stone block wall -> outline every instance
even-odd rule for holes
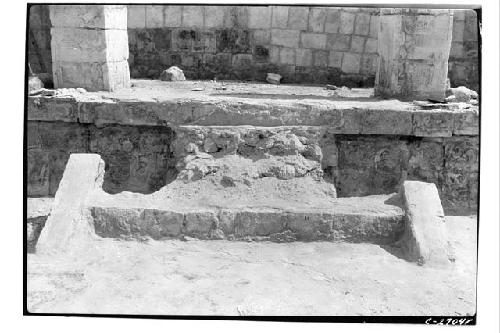
[[[295,83],[321,83],[344,84],[350,86],[373,86],[378,60],[378,21],[379,9],[370,8],[300,7],[288,6],[161,6],[129,5],[128,19],[131,75],[136,78],[157,78],[162,70],[174,64],[184,69],[188,79],[234,79],[263,80],[268,71],[281,73],[284,82]],[[477,18],[474,10],[454,10],[453,42],[449,62],[449,75],[452,86],[465,85],[477,91],[479,80]]]
[[[150,193],[156,191],[175,178],[175,166],[169,146],[175,134],[167,127],[117,126],[110,125],[102,127],[86,124],[59,122],[29,121],[28,126],[28,145],[27,149],[28,167],[28,196],[33,197],[41,197],[54,196],[57,190],[70,154],[75,153],[97,153],[101,155],[106,164],[106,171],[103,189],[110,193],[117,193],[125,190],[143,193]]]
[[[319,7],[272,6],[268,7],[233,6],[198,6],[128,5],[129,62],[132,78],[158,78],[160,72],[171,65],[177,65],[184,69],[188,79],[263,79],[268,71],[278,72],[284,76],[283,82],[344,84],[349,86],[364,85],[373,86],[377,63],[378,23],[378,9]],[[477,91],[479,84],[477,14],[472,10],[455,10],[448,73],[452,86],[464,85]],[[35,73],[51,73],[52,63],[49,9],[47,5],[32,5],[30,9],[30,29],[34,34],[29,40],[28,58]]]
[[[267,72],[276,72],[283,76],[283,82],[294,83],[328,83],[367,86],[373,85],[377,62],[377,9],[273,6],[160,6],[128,5],[128,20],[131,76],[138,78],[158,78],[161,71],[173,65],[181,67],[189,79],[214,79],[264,80]]]

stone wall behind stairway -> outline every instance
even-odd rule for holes
[[[196,6],[128,5],[129,61],[132,78],[158,78],[160,72],[169,66],[176,65],[184,69],[188,79],[245,79],[264,80],[267,71],[283,74],[283,82],[294,83],[329,83],[351,86],[373,86],[377,63],[377,8],[356,8],[269,6]],[[452,86],[464,85],[477,91],[479,81],[477,16],[473,10],[455,10],[454,14],[453,39],[449,62],[449,75]],[[30,9],[30,29],[33,33],[29,38],[28,58],[34,71],[51,73],[50,23],[48,5],[32,5]]]
[[[149,6],[129,5],[129,35],[131,76],[138,78],[157,78],[162,70],[171,65],[176,65],[183,68],[188,79],[214,79],[264,80],[267,72],[275,72],[281,74],[285,83],[327,83],[351,86],[373,86],[377,65],[378,8],[264,6]],[[465,85],[478,91],[478,38],[476,13],[472,10],[456,10],[454,14],[453,43],[450,57],[449,76],[453,86]]]
[[[334,182],[339,197],[392,193],[398,191],[400,182],[404,179],[419,180],[436,183],[445,207],[477,208],[479,147],[478,135],[459,135],[448,137],[420,137],[393,135],[361,135],[329,134],[325,132],[320,144],[324,160],[323,167],[325,179]],[[176,177],[175,166],[179,158],[171,147],[177,135],[176,130],[168,127],[111,125],[97,126],[90,124],[43,121],[28,121],[28,196],[54,196],[70,153],[100,153],[106,163],[105,190],[111,193],[126,191],[149,193],[156,191]],[[220,131],[218,142],[230,140],[234,135]],[[322,131],[320,127],[312,126],[311,131]]]

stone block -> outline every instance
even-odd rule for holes
[[[356,14],[350,12],[346,12],[345,10],[341,12],[340,16],[340,20],[339,33],[343,34],[347,34],[349,35],[353,33],[354,31],[354,26]]]
[[[204,23],[204,8],[205,7],[197,5],[199,6],[183,6],[182,17],[182,25],[183,27],[187,27],[198,28],[203,27]]]
[[[273,6],[272,9],[272,28],[287,28],[288,18],[288,6]]]
[[[289,47],[296,48],[299,46],[299,42],[300,32],[297,30],[290,30],[272,29],[271,32],[271,44],[273,45]]]
[[[338,33],[340,24],[340,9],[334,8],[328,8],[325,23],[325,27],[324,31],[328,33]]]
[[[49,163],[49,153],[39,148],[27,149],[27,191],[28,196],[49,196],[49,172],[50,168]]]
[[[54,83],[55,87],[78,88],[83,88],[89,91],[113,91],[120,88],[126,88],[130,87],[130,77],[128,63],[127,61],[116,61],[118,62],[88,63],[60,62],[54,62],[53,67]]]
[[[463,42],[452,42],[450,50],[450,59],[455,58],[459,59],[461,58],[465,58],[466,56],[464,50],[464,46]]]
[[[458,9],[454,9],[453,12],[454,20],[459,21],[464,21],[465,19],[465,15],[467,11],[468,10]]]
[[[163,15],[164,13],[164,27],[169,27],[174,28],[181,27],[182,23],[182,6],[177,6],[173,5],[171,6],[164,6]]]
[[[301,44],[303,48],[324,49],[326,46],[326,34],[308,33],[302,32],[301,35]]]
[[[365,36],[369,35],[370,25],[370,19],[371,15],[363,13],[358,13],[356,16],[354,34],[358,35]]]
[[[454,19],[453,22],[452,41],[453,42],[462,42],[464,39],[465,21],[459,21]]]
[[[266,45],[266,44],[270,44],[271,38],[271,34],[270,30],[266,30],[262,29],[264,30],[253,30],[252,33],[252,39],[255,44]]]
[[[258,6],[260,7],[249,6],[247,10],[248,10],[248,28],[253,29],[269,29],[271,26],[271,13],[272,15],[271,7],[267,6]]]
[[[343,53],[341,52],[330,51],[329,55],[329,59],[328,66],[331,67],[337,68],[341,68],[342,62]]]
[[[319,67],[327,67],[329,62],[329,53],[328,51],[316,50],[318,51],[314,51],[313,55],[314,61],[314,66]]]
[[[478,33],[477,20],[476,15],[474,11],[468,11],[466,14],[465,20],[465,24],[463,37],[464,41],[477,41],[478,39]]]
[[[29,120],[50,121],[77,122],[78,116],[77,107],[73,99],[56,99],[50,100],[42,98],[29,97],[28,99],[27,108]]]
[[[50,5],[50,20],[53,27],[80,28],[113,29],[119,29],[126,30],[127,24],[127,7],[124,5]]]
[[[199,212],[189,212],[185,214],[185,224],[182,231],[185,234],[191,236],[195,236],[203,238],[208,237],[208,233],[213,228],[211,227],[218,224],[218,218],[216,212],[204,211]]]
[[[377,15],[372,15],[370,19],[370,23],[369,36],[373,38],[377,38],[378,37],[379,25],[379,16]]]
[[[363,53],[365,40],[365,37],[359,36],[352,36],[351,45],[350,51],[352,52],[359,53]]]
[[[254,56],[254,60],[258,62],[267,62],[269,59],[269,48],[261,45],[256,45],[254,48],[253,54]]]
[[[342,62],[342,66],[341,68],[344,73],[354,74],[355,73],[359,73],[360,69],[361,61],[361,56],[360,54],[350,53],[344,53],[343,59]]]
[[[128,36],[126,30],[96,30],[65,28],[51,28],[52,40],[52,53],[54,62],[62,61],[71,62],[85,62],[90,63],[94,62],[119,61],[128,59]]]
[[[298,48],[300,49],[296,49],[296,66],[302,66],[306,67],[312,65],[312,50],[308,49],[304,49]]]
[[[378,40],[375,38],[367,38],[366,40],[364,52],[367,53],[377,53],[378,51]]]
[[[242,211],[234,213],[234,219],[232,223],[232,228],[229,228],[226,232],[234,235],[237,237],[242,237],[252,235],[264,236],[279,232],[283,230],[283,224],[281,216],[272,212],[260,211]]]
[[[362,56],[361,71],[362,74],[375,75],[377,70],[378,64],[378,55],[376,54],[365,54]]]
[[[216,30],[216,49],[218,53],[222,52],[239,53],[247,53],[251,52],[250,34],[248,30],[232,29],[223,29],[221,30]]]
[[[290,65],[294,65],[296,64],[295,59],[295,49],[291,48],[281,48],[279,56],[279,63],[284,64]]]
[[[288,28],[291,29],[302,30],[306,30],[308,26],[308,22],[309,8],[307,7],[289,7],[288,14]]]
[[[275,46],[271,46],[270,48],[269,46],[269,61],[274,64],[276,64],[280,63],[280,47]]]
[[[409,112],[393,111],[385,110],[381,113],[380,110],[364,110],[361,115],[362,119],[362,125],[361,134],[367,134],[404,135],[412,135],[412,114]]]
[[[454,124],[453,131],[453,135],[479,135],[479,129],[480,125],[479,120],[479,112],[455,112],[454,115],[453,126]]]
[[[412,142],[410,146],[410,157],[408,165],[408,178],[410,179],[431,182],[437,184],[439,180],[439,176],[444,164],[444,151],[442,142],[429,139],[424,139],[418,141]]]
[[[194,30],[184,29],[177,29],[172,31],[172,51],[185,51],[189,52],[192,51],[193,46],[195,39],[199,39],[198,32]]]
[[[405,181],[402,186],[401,190],[404,202],[406,214],[406,222],[405,231],[401,243],[409,260],[416,261],[420,264],[447,265],[454,259],[449,246],[447,236],[445,224],[444,213],[436,186],[434,184],[414,181]]]
[[[447,64],[451,43],[451,31],[452,19],[448,10],[431,10],[425,11],[425,15],[414,9],[405,10],[395,9],[388,14],[380,16],[381,32],[378,37],[379,45],[380,64],[375,89],[375,94],[384,97],[396,97],[406,99],[431,99],[437,101],[444,101],[445,83],[447,76]],[[406,75],[400,75],[403,71]]]
[[[87,152],[87,148],[89,143],[88,138],[89,133],[87,128],[76,123],[48,122],[40,122],[38,128],[38,138],[40,146],[44,151],[58,151],[68,153]]]
[[[205,27],[210,28],[220,28],[224,27],[224,18],[227,14],[229,7],[223,6],[205,6]]]
[[[425,111],[419,112],[414,112],[413,117],[413,133],[415,136],[428,137],[449,137],[452,135],[453,127],[453,112]]]
[[[444,158],[445,162],[444,166],[445,170],[460,173],[479,172],[479,141],[478,137],[469,137],[465,136],[463,137],[457,136],[459,137],[453,137],[445,140],[444,145]]]
[[[252,62],[253,58],[251,54],[234,54],[232,58],[232,66],[236,68],[249,68],[252,66]]]
[[[146,28],[160,28],[164,27],[164,6],[158,5],[147,5],[146,8]]]
[[[368,137],[360,137],[356,138],[339,136],[337,140],[338,153],[338,169],[339,175],[336,181],[336,186],[339,196],[359,196],[376,194],[391,193],[397,192],[399,186],[407,168],[409,156],[409,152],[406,143],[397,139],[376,139]]]
[[[327,49],[333,50],[336,51],[348,51],[350,48],[351,38],[352,37],[348,35],[336,34],[328,34],[327,39]]]
[[[248,28],[248,10],[247,6],[229,6],[226,12],[225,10],[224,25],[225,28],[237,28],[244,29]]]
[[[146,26],[146,6],[142,5],[127,5],[127,25],[128,29],[145,28]]]
[[[313,32],[317,32],[321,33],[325,31],[325,23],[328,9],[326,8],[311,8],[309,12],[309,25],[308,30]]]
[[[30,5],[29,8],[29,24],[30,28],[34,29],[45,28],[50,28],[51,24],[50,20],[49,7],[46,5]]]
[[[49,254],[62,253],[66,254],[70,253],[80,247],[84,247],[94,233],[91,227],[92,223],[88,220],[90,216],[85,214],[85,204],[102,185],[104,173],[104,163],[99,155],[91,154],[72,154],[67,164],[57,192],[55,198],[53,208],[40,235],[36,249],[38,253]]]

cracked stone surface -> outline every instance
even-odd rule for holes
[[[300,243],[242,242],[189,240],[150,241],[142,242],[105,239],[90,244],[85,256],[71,257],[46,257],[35,254],[28,254],[28,309],[32,312],[187,315],[450,315],[472,315],[475,311],[476,243],[476,216],[447,216],[446,223],[457,259],[451,268],[426,267],[407,262],[398,257],[398,249],[365,244],[332,243],[326,242]]]

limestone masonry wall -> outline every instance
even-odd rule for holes
[[[227,130],[212,131],[213,140],[221,146],[207,151],[224,151],[225,147],[239,147],[234,133],[239,131],[237,125],[257,126],[289,126],[302,127],[322,137],[318,154],[322,156],[324,177],[334,183],[339,196],[361,196],[396,192],[402,180],[409,179],[436,183],[445,207],[475,208],[477,204],[479,149],[479,115],[477,109],[460,111],[436,110],[393,111],[381,109],[334,109],[326,111],[319,107],[297,105],[278,108],[263,104],[261,111],[254,103],[214,104],[206,105],[201,102],[173,101],[160,104],[155,102],[128,102],[110,103],[106,101],[78,102],[70,98],[28,98],[28,196],[54,196],[70,153],[97,153],[102,155],[107,167],[104,189],[111,193],[126,191],[149,193],[156,191],[177,176],[176,165],[182,156],[174,148],[184,126],[199,126],[212,127],[221,126]],[[202,140],[194,143],[207,150]],[[241,148],[234,148],[241,154]]]
[[[372,8],[300,7],[286,6],[196,6],[128,5],[129,64],[132,78],[158,78],[160,72],[173,64],[179,66],[185,71],[187,79],[264,79],[267,72],[277,72],[281,74],[285,83],[328,83],[352,86],[373,86],[377,63],[378,9]],[[449,61],[449,75],[452,86],[465,85],[477,91],[479,82],[477,16],[473,10],[454,10],[454,16],[452,45]],[[30,28],[33,32],[28,55],[34,71],[51,73],[50,26],[48,6],[36,5],[30,7]]]
[[[157,78],[161,70],[171,65],[181,66],[190,79],[264,79],[267,72],[279,72],[283,77],[283,82],[344,84],[350,86],[373,86],[377,64],[378,8],[297,7],[289,6],[159,6],[128,5],[128,13],[131,76],[138,78]],[[452,54],[450,58],[449,75],[453,86],[465,85],[478,90],[478,60],[476,14],[473,10],[455,10]]]

